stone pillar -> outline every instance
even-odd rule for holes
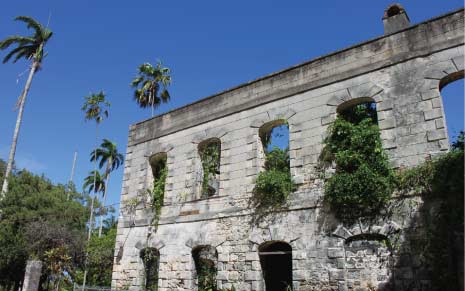
[[[37,291],[39,288],[39,284],[41,275],[42,267],[42,262],[37,260],[29,260],[28,259],[25,273],[23,286],[22,291]]]

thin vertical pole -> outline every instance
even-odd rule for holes
[[[76,161],[77,159],[77,151],[75,151],[74,154],[72,166],[69,182],[68,186],[69,185],[70,185],[73,181],[74,174]],[[69,200],[69,190],[68,188],[67,200]]]

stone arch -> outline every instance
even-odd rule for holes
[[[395,16],[406,12],[402,5],[398,3],[395,3],[390,5],[385,9],[383,19],[384,19]]]
[[[332,113],[321,118],[321,125],[327,125],[331,123],[336,119],[338,111],[342,108],[365,102],[374,102],[376,106],[376,110],[379,129],[380,129],[383,146],[383,148],[389,150],[397,147],[396,136],[394,129],[396,126],[396,122],[393,111],[393,104],[391,100],[385,96],[384,89],[377,85],[370,82],[347,88],[332,95],[327,102],[327,105],[334,108]]]
[[[444,140],[441,144],[441,150],[449,149],[450,138],[447,131],[447,123],[443,103],[443,99],[441,93],[442,89],[449,84],[457,80],[464,78],[464,63],[463,56],[460,56],[441,62],[429,67],[425,71],[424,76],[425,84],[421,93],[420,94],[422,100],[428,102],[428,100],[432,102],[432,109],[425,112],[425,120],[436,120],[436,128],[427,132],[427,138],[429,142],[435,142],[439,140]]]
[[[201,161],[202,167],[202,178],[200,198],[208,198],[215,195],[219,194],[220,185],[221,161],[221,140],[218,138],[210,138],[203,141],[198,144],[198,153]]]
[[[293,279],[293,272],[292,249],[291,245],[283,241],[268,241],[258,245],[258,251],[263,277],[265,283],[266,291],[286,291],[290,286],[292,289]]]

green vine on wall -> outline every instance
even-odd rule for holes
[[[297,188],[291,176],[290,169],[289,151],[288,148],[283,150],[277,147],[275,147],[266,154],[265,163],[265,171],[260,172],[256,180],[255,186],[253,190],[253,195],[251,201],[253,207],[264,210],[268,209],[281,207],[287,200],[289,195]]]
[[[214,141],[209,141],[204,145],[199,148],[199,152],[201,159],[203,171],[202,185],[201,192],[201,198],[207,198],[217,193],[215,189],[209,185],[210,179],[217,179],[217,177],[220,173],[220,160],[221,144],[219,140],[212,140]]]
[[[153,225],[157,225],[163,204],[164,198],[165,186],[168,170],[166,161],[166,157],[159,159],[152,165],[153,169],[154,178],[152,192],[151,190],[152,197],[152,201],[151,205],[154,212],[154,218],[152,222]]]
[[[325,182],[325,199],[329,204],[333,212],[341,221],[350,224],[360,219],[372,219],[381,211],[389,200],[394,189],[395,183],[395,174],[389,164],[388,158],[383,149],[379,131],[376,121],[376,109],[369,103],[355,106],[340,113],[333,124],[328,127],[329,135],[324,139],[325,146],[321,156],[321,162],[327,166],[332,164],[336,164],[336,173]]]
[[[423,199],[423,205],[420,211],[424,213],[421,225],[423,231],[422,235],[417,235],[411,243],[422,264],[428,268],[432,284],[432,290],[459,290],[458,282],[463,279],[459,266],[463,260],[464,211],[464,162],[463,131],[452,147],[451,151],[427,161],[416,167],[400,171],[398,178],[398,191],[402,198],[412,194],[421,194]]]

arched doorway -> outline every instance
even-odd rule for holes
[[[284,242],[266,242],[259,247],[259,252],[260,262],[266,287],[266,291],[285,291],[290,290],[287,288],[292,288],[292,249],[290,245]]]

